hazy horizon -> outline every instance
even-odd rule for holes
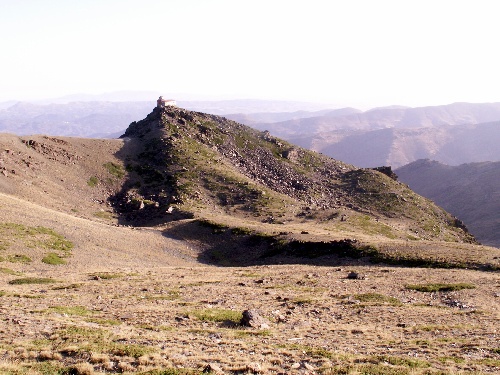
[[[88,1],[76,3],[58,0],[48,3],[31,0],[20,2],[0,0],[0,22],[2,58],[0,62],[0,102],[12,100],[29,101],[63,97],[76,94],[99,95],[121,91],[144,91],[162,94],[183,93],[199,100],[252,99],[298,101],[330,104],[337,108],[349,106],[364,109],[395,105],[415,107],[441,105],[457,102],[500,102],[500,94],[496,89],[500,82],[497,72],[500,56],[494,48],[499,29],[494,1],[408,1],[382,0],[377,2],[362,0],[348,2],[313,0],[307,3],[279,0],[268,2],[261,0],[236,2],[227,0],[200,1],[145,0],[139,3],[131,0]]]

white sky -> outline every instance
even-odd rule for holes
[[[447,104],[458,101],[479,102],[500,102],[500,63],[498,1],[397,0],[137,0],[0,0],[0,101],[54,97],[77,93],[98,94],[121,90],[143,90],[167,93],[184,93],[232,98],[282,99],[320,101],[363,108],[394,104],[414,106]]]

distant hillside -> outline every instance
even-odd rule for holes
[[[489,162],[464,164],[457,166],[449,166],[436,161],[424,160],[419,160],[396,170],[399,180],[406,183],[416,192],[432,200],[461,219],[476,236],[478,240],[484,244],[500,247],[500,162]]]

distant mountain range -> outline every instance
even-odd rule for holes
[[[396,107],[379,108],[363,112],[350,108],[318,114],[312,113],[308,116],[298,116],[294,113],[289,114],[289,120],[276,122],[258,122],[263,118],[262,114],[248,114],[244,116],[233,114],[225,116],[262,130],[266,130],[295,144],[318,151],[337,159],[363,167],[373,167],[381,165],[401,166],[421,158],[429,158],[453,165],[475,161],[500,160],[500,150],[498,146],[500,139],[500,103],[484,103],[480,104],[462,103],[456,103],[448,105],[416,108]]]
[[[43,105],[20,102],[0,111],[0,132],[10,132],[18,135],[39,134],[96,138],[115,138],[119,136],[130,122],[143,117],[150,112],[153,105],[149,102],[75,102],[63,104],[53,104]]]
[[[481,243],[500,247],[500,162],[488,162],[463,164],[458,166],[451,166],[429,160],[418,160],[395,171],[401,181],[408,184],[412,190],[432,200],[437,204],[461,219]]]
[[[133,101],[119,100],[145,97],[146,94],[124,92],[119,95],[115,94],[97,96],[81,95],[74,95],[56,99],[49,104],[42,101],[33,103],[23,102],[6,102],[0,103],[0,132],[10,132],[18,135],[39,134],[96,138],[115,138],[122,134],[131,122],[145,117],[156,105],[156,95],[149,95],[149,100]],[[298,116],[310,116],[310,113],[320,114],[324,112],[306,112],[324,109],[324,105],[302,102],[257,100],[186,101],[176,100],[179,106],[187,109],[214,114],[222,114],[234,112],[245,113],[252,113],[262,121],[273,121],[294,118]],[[297,107],[304,110],[298,114],[290,115],[290,111],[296,111]]]
[[[441,106],[414,108],[396,106],[377,108],[364,112],[354,108],[331,109],[319,104],[285,101],[250,100],[188,101],[177,100],[180,108],[219,115],[260,130],[267,130],[274,136],[278,136],[294,144],[320,152],[339,160],[361,167],[372,167],[388,165],[396,168],[420,159],[428,158],[452,165],[474,162],[500,160],[500,103],[457,103]],[[147,115],[156,104],[154,97],[147,101],[80,101],[55,104],[3,103],[8,108],[0,109],[0,132],[11,132],[19,135],[38,134],[104,138],[119,137],[130,123]],[[119,96],[108,96],[113,99],[138,97],[126,92]],[[76,96],[60,98],[60,101],[81,98],[85,97]]]

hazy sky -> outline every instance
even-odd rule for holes
[[[358,107],[368,107],[396,104],[413,106],[446,104],[458,101],[479,102],[500,102],[500,50],[498,46],[499,28],[497,1],[399,0],[301,0],[0,0],[0,100],[45,98],[77,93],[98,94],[121,90],[144,90],[165,93],[184,93],[231,98],[291,99],[327,102]]]

